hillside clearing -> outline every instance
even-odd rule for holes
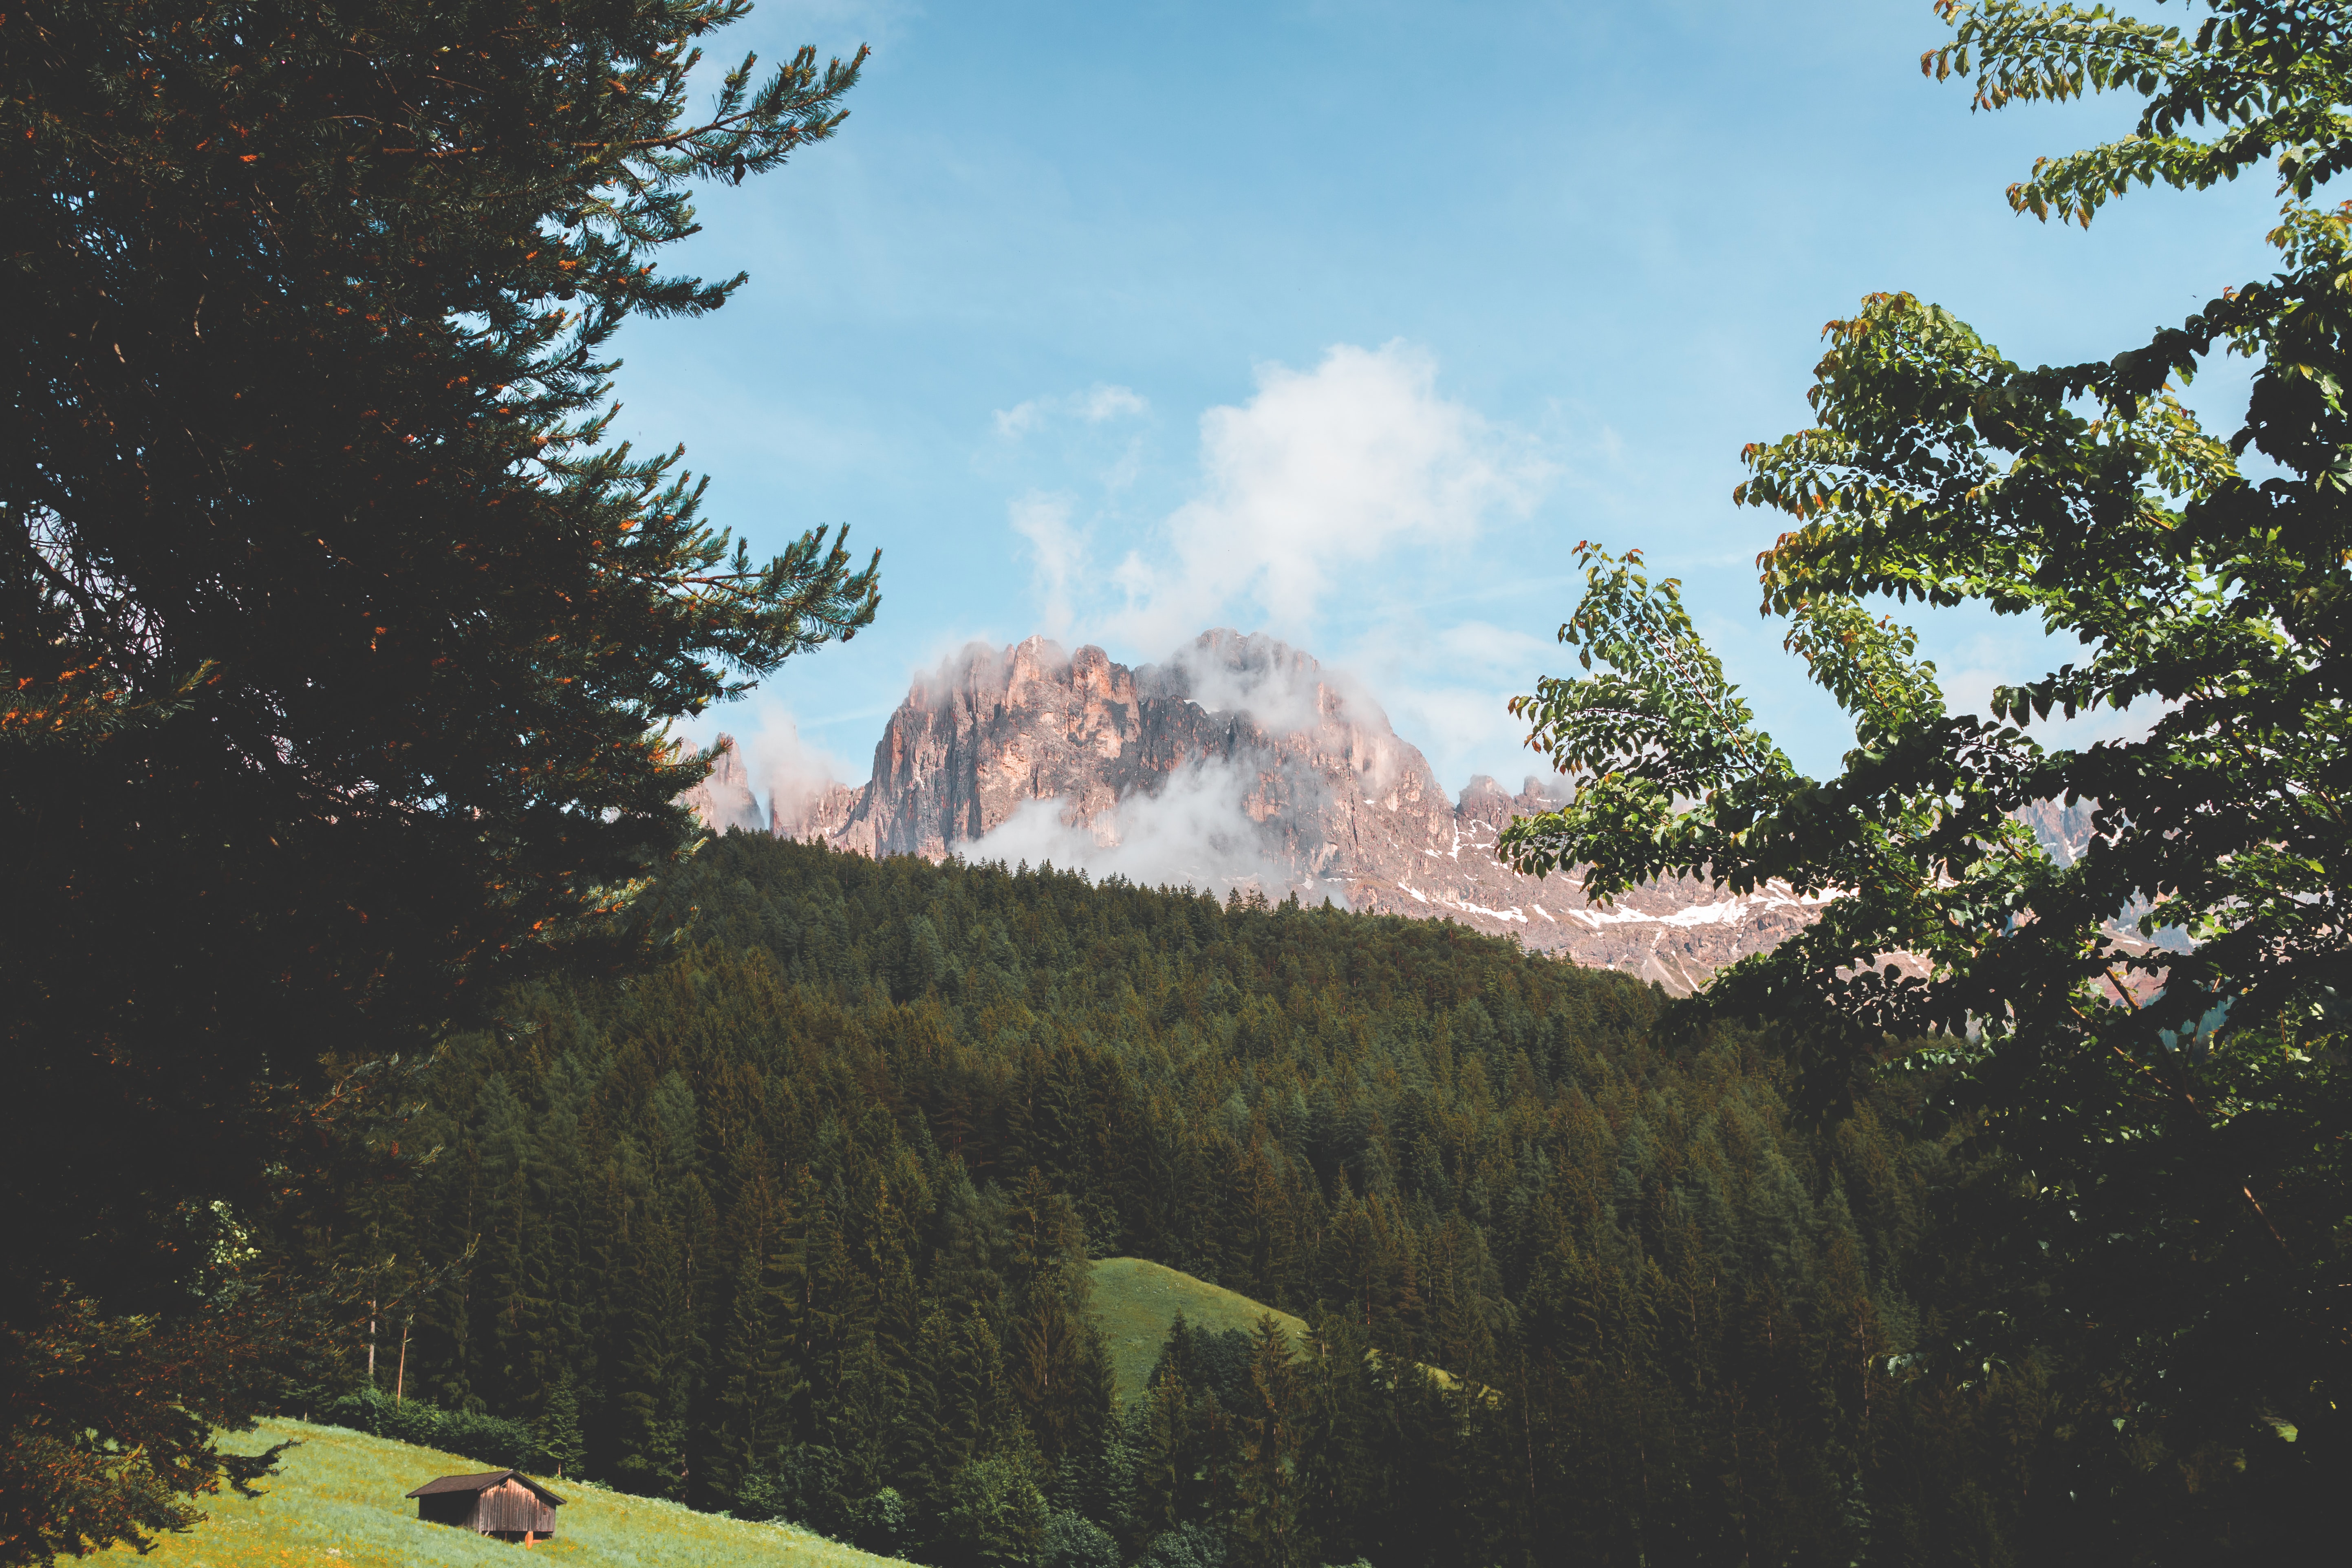
[[[279,1473],[257,1484],[264,1496],[249,1500],[226,1492],[205,1502],[210,1518],[187,1533],[163,1536],[147,1559],[166,1568],[244,1568],[255,1564],[311,1564],[347,1568],[517,1568],[518,1563],[568,1564],[574,1568],[698,1568],[717,1561],[772,1568],[896,1568],[893,1563],[789,1527],[740,1521],[571,1481],[549,1483],[568,1501],[559,1511],[556,1537],[529,1549],[418,1520],[405,1491],[437,1476],[489,1469],[480,1461],[333,1427],[273,1418],[228,1445],[247,1453],[290,1437],[299,1442],[280,1459]],[[138,1559],[127,1547],[110,1553],[126,1564]]]
[[[1143,1393],[1171,1326],[1180,1312],[1191,1327],[1218,1332],[1235,1331],[1254,1332],[1260,1319],[1270,1314],[1286,1332],[1295,1352],[1303,1353],[1309,1331],[1303,1320],[1183,1272],[1140,1258],[1113,1257],[1091,1265],[1092,1305],[1109,1346],[1116,1399],[1123,1405]],[[1440,1367],[1429,1370],[1441,1387],[1454,1388],[1454,1376]]]
[[[1112,1258],[1092,1264],[1093,1305],[1109,1344],[1117,1398],[1123,1404],[1142,1393],[1173,1320],[1181,1313],[1191,1326],[1215,1331],[1253,1331],[1260,1318],[1271,1312],[1297,1349],[1303,1349],[1307,1331],[1302,1320],[1270,1309],[1240,1294],[1161,1265],[1133,1258]]]

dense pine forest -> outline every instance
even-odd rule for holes
[[[1907,1288],[1938,1193],[1959,1187],[1955,1144],[1888,1089],[1828,1116],[1797,1112],[1791,1071],[1765,1037],[1683,1026],[1656,991],[1446,925],[1107,883],[1066,872],[856,857],[740,834],[708,843],[645,902],[667,960],[631,980],[517,990],[495,1026],[450,1045],[398,1136],[421,1168],[343,1192],[310,1238],[325,1259],[381,1272],[373,1383],[383,1394],[527,1424],[547,1468],[747,1517],[782,1517],[930,1563],[1234,1564],[1996,1561],[2022,1520],[2045,1401],[2037,1368],[1989,1368],[1971,1380],[1906,1371],[1921,1318]],[[1150,1257],[1307,1319],[1308,1343],[1178,1331],[1143,1394],[1119,1409],[1087,1298],[1089,1257]]]

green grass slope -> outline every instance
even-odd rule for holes
[[[1302,1320],[1178,1270],[1137,1258],[1099,1259],[1091,1266],[1093,1309],[1109,1343],[1117,1399],[1123,1405],[1142,1394],[1171,1325],[1180,1311],[1190,1326],[1218,1331],[1254,1331],[1260,1318],[1270,1313],[1287,1334],[1295,1351],[1303,1350],[1308,1330]],[[1454,1374],[1442,1368],[1428,1369],[1440,1386],[1450,1390],[1457,1385]]]
[[[459,1457],[338,1428],[273,1419],[232,1442],[244,1452],[292,1437],[301,1444],[282,1457],[278,1474],[257,1484],[266,1495],[249,1500],[226,1492],[205,1502],[210,1517],[191,1532],[163,1537],[147,1560],[168,1568],[269,1568],[295,1564],[338,1568],[469,1568],[478,1564],[561,1563],[574,1568],[698,1568],[717,1563],[767,1568],[881,1568],[893,1563],[791,1528],[728,1520],[671,1504],[569,1482],[550,1482],[568,1502],[558,1511],[556,1537],[528,1548],[419,1521],[405,1491],[435,1477],[491,1468]],[[111,1553],[125,1564],[138,1560],[126,1547]]]
[[[1162,1265],[1129,1257],[1097,1260],[1092,1267],[1093,1307],[1109,1343],[1118,1398],[1122,1404],[1142,1393],[1171,1323],[1180,1312],[1191,1326],[1219,1331],[1254,1330],[1259,1319],[1272,1310],[1251,1299]],[[1271,1311],[1297,1348],[1303,1345],[1307,1329],[1301,1320],[1279,1311]]]

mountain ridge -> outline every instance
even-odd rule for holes
[[[1218,628],[1202,634],[1164,661],[1129,668],[1093,645],[1068,651],[1040,635],[1002,648],[975,643],[916,678],[877,742],[869,782],[775,795],[762,820],[740,758],[728,742],[709,780],[685,798],[709,826],[752,828],[864,854],[1010,858],[1049,847],[1056,858],[1126,869],[1120,855],[1148,842],[1142,879],[1259,888],[1272,897],[1329,898],[1359,911],[1446,919],[1589,965],[1628,972],[1681,994],[1706,985],[1719,967],[1775,944],[1813,919],[1822,901],[1778,885],[1738,895],[1690,878],[1648,885],[1594,908],[1573,874],[1526,878],[1495,858],[1495,843],[1511,819],[1555,808],[1559,800],[1534,775],[1515,793],[1484,774],[1453,796],[1368,690],[1271,637]]]

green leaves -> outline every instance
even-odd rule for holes
[[[1505,833],[1505,852],[1538,874],[1586,860],[1595,863],[1587,891],[1603,898],[1666,869],[1695,869],[1718,850],[1717,833],[1656,831],[1633,854],[1595,858],[1599,842],[1624,843],[1645,825],[1671,823],[1676,802],[1701,799],[1736,819],[1755,789],[1793,776],[1786,759],[1751,723],[1751,714],[1683,610],[1675,580],[1652,584],[1633,551],[1620,558],[1581,542],[1576,553],[1587,574],[1588,592],[1559,635],[1589,670],[1597,657],[1603,669],[1587,679],[1544,679],[1534,694],[1513,699],[1510,711],[1530,723],[1529,746],[1547,752],[1561,771],[1591,781],[1568,808],[1513,824]]]
[[[2017,101],[2059,101],[2094,92],[2134,93],[2146,100],[2134,133],[2095,148],[2035,163],[2032,176],[2008,192],[2015,211],[2088,225],[2097,209],[2135,184],[2202,190],[2268,159],[2275,160],[2282,192],[2303,201],[2345,166],[2343,104],[2352,79],[2352,60],[2331,45],[2342,21],[2336,7],[2282,5],[2267,0],[2217,0],[2193,39],[2184,40],[2179,29],[2122,16],[2104,6],[2042,5],[2000,0],[1975,5],[1942,0],[1937,8],[1954,26],[1953,41],[1922,55],[1921,70],[1939,80],[1954,75],[1977,81],[1974,108],[1990,111]],[[2183,132],[2210,125],[2208,141]]]
[[[1944,700],[1934,680],[1934,665],[1913,660],[1916,634],[1885,617],[1875,617],[1853,599],[1828,598],[1799,601],[1790,610],[1791,626],[1783,647],[1805,658],[1817,683],[1824,687],[1856,721],[1858,742],[1866,748],[1883,747],[1918,724],[1941,716]]]
[[[1678,582],[1669,578],[1653,589],[1633,551],[1620,560],[1588,543],[1579,543],[1577,560],[1587,570],[1588,591],[1571,620],[1559,629],[1559,641],[1579,649],[1580,661],[1589,671],[1597,654],[1607,669],[1591,682],[1547,682],[1537,697],[1514,700],[1512,712],[1531,720],[1558,761],[1580,770],[1605,771],[1611,760],[1662,748],[1659,781],[1671,789],[1697,790],[1777,759],[1768,739],[1748,732],[1748,710],[1725,679],[1720,663],[1696,635],[1680,602]]]
[[[1826,784],[1712,762],[1746,755],[1746,720],[1696,700],[1686,671],[1714,668],[1670,596],[1651,609],[1639,579],[1596,568],[1570,626],[1612,671],[1540,687],[1529,742],[1581,776],[1577,802],[1505,837],[1527,870],[1589,863],[1601,891],[1670,869],[1702,868],[1737,887],[1771,877],[1836,893],[1815,926],[1718,979],[1712,1005],[1822,1037],[1854,1073],[1874,1068],[1889,1036],[1939,1037],[1986,1144],[2032,1178],[2005,1246],[2029,1236],[2055,1271],[2018,1299],[1978,1298],[1995,1342],[2060,1343],[2147,1454],[2169,1451],[2192,1468],[2269,1422],[2339,1433],[2352,1383],[2344,1304],[2352,1176],[2339,1132],[2349,1102],[2339,978],[2352,964],[2342,889],[2352,884],[2345,780],[2352,777],[2352,216],[2291,204],[2273,235],[2282,268],[2104,362],[2025,368],[1940,308],[1893,292],[1830,324],[1810,395],[1817,426],[1747,449],[1738,501],[1787,513],[1789,528],[1759,559],[1763,609],[1855,723],[1856,747]],[[2296,202],[2352,159],[2352,18],[2341,7],[2222,3],[2194,36],[2071,6],[1947,5],[1955,37],[1922,65],[1976,80],[1979,109],[2095,91],[2137,91],[2147,101],[2132,135],[2037,167],[2015,205],[2082,220],[2136,181],[2199,189],[2272,155]],[[1996,689],[1985,715],[1951,715],[1911,632],[1886,611],[1912,601],[2027,616],[2081,651],[2039,678]],[[2207,433],[2173,392],[2221,351],[2257,363],[2244,424],[2227,438]],[[2035,739],[2051,719],[2133,712],[2139,728],[2074,748]],[[2085,805],[2091,831],[2053,858],[2022,823]]]

